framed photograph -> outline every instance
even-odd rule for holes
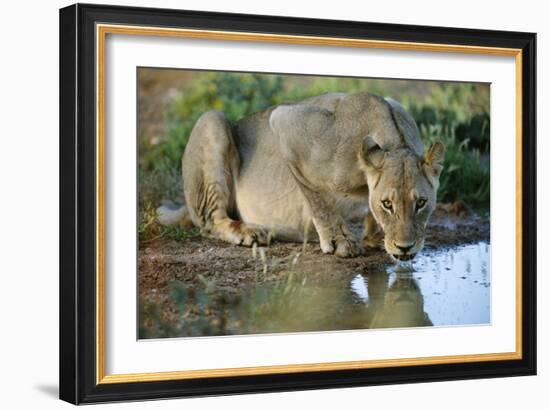
[[[90,5],[74,5],[60,10],[60,398],[76,404],[97,402],[342,387],[536,374],[536,283],[535,76],[536,34],[528,33]]]

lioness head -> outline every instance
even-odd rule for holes
[[[390,151],[384,151],[378,145],[368,148],[364,147],[360,155],[363,169],[366,174],[369,191],[369,207],[375,219],[384,232],[384,245],[387,252],[395,259],[404,261],[412,259],[423,247],[427,222],[436,205],[436,199],[440,173],[443,169],[444,147],[441,143],[437,142],[432,145],[424,156],[419,156],[409,148],[400,148]]]

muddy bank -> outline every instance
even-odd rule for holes
[[[187,288],[213,286],[218,290],[229,293],[236,293],[252,284],[281,281],[293,270],[305,271],[309,281],[328,284],[344,276],[352,276],[358,272],[380,271],[393,263],[383,251],[369,250],[365,256],[349,259],[343,259],[321,253],[318,243],[299,244],[275,242],[269,248],[265,248],[263,257],[260,250],[256,251],[255,258],[252,249],[235,246],[216,240],[200,237],[179,240],[161,239],[141,245],[139,251],[139,295],[142,302],[151,302],[161,305],[162,315],[166,318],[176,313],[169,295],[169,283],[180,282]],[[425,251],[431,251],[454,246],[482,241],[489,242],[490,234],[489,221],[475,215],[460,203],[439,205],[432,216],[426,239]]]

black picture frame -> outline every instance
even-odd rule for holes
[[[78,4],[60,9],[60,322],[60,398],[74,404],[116,401],[299,390],[526,375],[536,375],[536,63],[536,34],[529,33],[357,22],[236,14]],[[278,374],[107,384],[97,384],[96,327],[96,152],[96,75],[95,71],[96,45],[96,23],[185,28],[309,36],[509,48],[522,50],[522,194],[522,359],[495,361]]]

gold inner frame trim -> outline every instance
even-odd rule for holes
[[[306,36],[243,32],[172,28],[107,24],[96,24],[96,181],[96,264],[96,383],[101,384],[211,378],[221,377],[343,370],[457,363],[517,360],[522,358],[522,178],[522,49],[443,44],[372,40],[315,36]],[[300,45],[312,45],[411,51],[477,54],[515,57],[516,73],[516,334],[516,350],[512,352],[391,359],[303,364],[179,371],[123,374],[105,374],[105,365],[105,206],[105,43],[107,34],[166,37],[232,41],[261,42]]]

